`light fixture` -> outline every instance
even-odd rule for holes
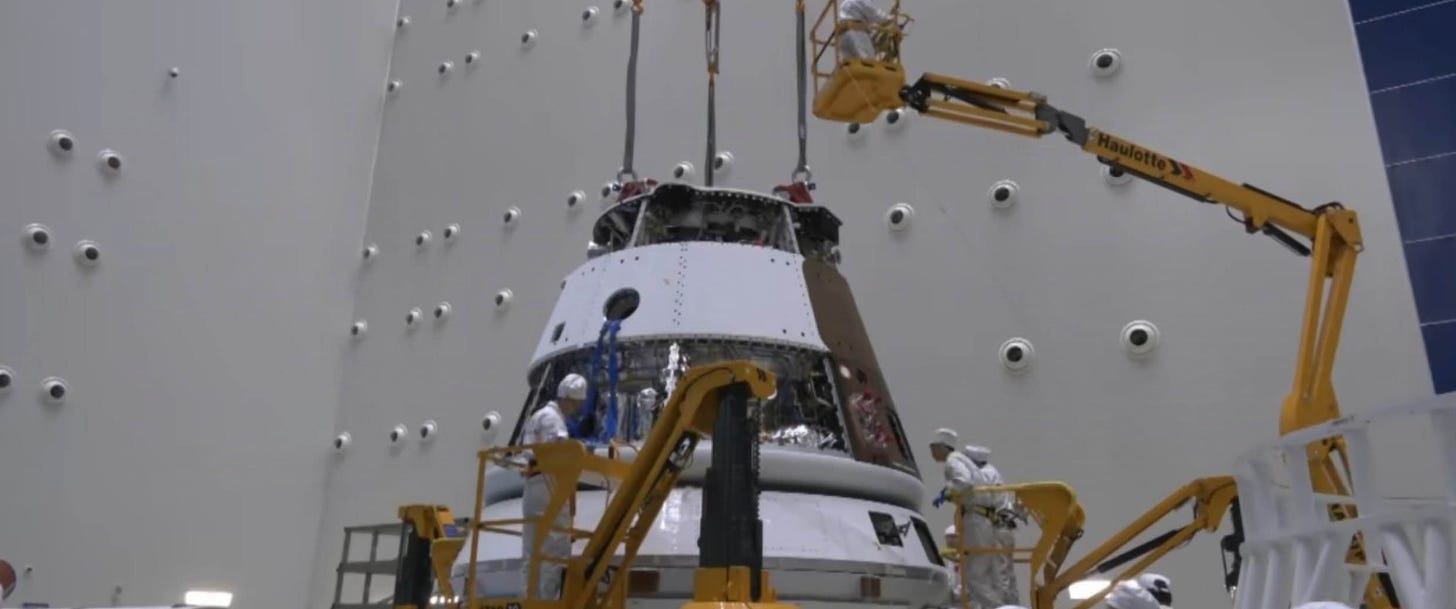
[[[1069,596],[1071,600],[1085,600],[1090,598],[1101,592],[1109,587],[1111,582],[1107,580],[1088,579],[1090,580],[1082,580],[1072,583],[1068,590]]]
[[[184,604],[193,606],[225,608],[230,607],[233,597],[231,592],[222,591],[200,590],[188,590],[184,596]]]

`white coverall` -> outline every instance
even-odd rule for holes
[[[981,469],[962,451],[952,451],[947,455],[944,465],[944,474],[948,491],[957,495],[957,501],[961,508],[962,547],[993,547],[995,543],[992,521],[982,515],[976,513],[976,509],[994,508],[992,497],[970,492],[976,485],[990,484]],[[997,577],[993,554],[971,553],[966,556],[965,566],[961,574],[963,593],[967,596],[973,609],[992,609],[1004,605],[995,584]]]
[[[570,437],[560,407],[554,400],[542,406],[531,415],[523,429],[521,444],[535,444],[566,440]],[[543,516],[551,497],[551,486],[548,476],[539,475],[529,475],[525,478],[522,502],[523,519]],[[537,586],[535,597],[542,599],[557,599],[565,565],[543,561],[539,564]],[[541,555],[563,558],[568,557],[571,551],[571,543],[567,532],[548,531],[545,535],[541,548]],[[537,528],[535,524],[528,522],[523,524],[521,577],[523,592],[528,584],[532,542]],[[570,515],[567,507],[562,507],[554,521],[555,527],[564,529],[570,526]]]
[[[1105,600],[1106,606],[1112,609],[1158,609],[1159,605],[1152,595],[1134,580],[1125,580],[1117,583]]]
[[[1136,581],[1158,601],[1161,609],[1171,609],[1171,582],[1167,577],[1159,574],[1151,573],[1143,573],[1137,577]]]
[[[995,546],[1009,552],[994,555],[996,578],[996,587],[1000,593],[1001,603],[1008,605],[1019,605],[1019,596],[1014,557],[1009,551],[1015,547],[1015,538],[1013,529],[1002,527],[994,527]],[[1003,491],[990,494],[998,512],[1013,510],[1015,506],[1012,492]],[[987,462],[980,468],[988,484],[1006,484],[1004,479],[994,465]]]
[[[890,15],[878,9],[871,0],[840,0],[837,17],[841,20],[858,21],[867,26],[873,26],[889,20]],[[841,60],[852,58],[874,58],[876,54],[871,33],[869,30],[846,29],[839,36],[839,50],[841,54]]]

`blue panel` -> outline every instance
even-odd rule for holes
[[[1436,159],[1392,167],[1387,170],[1402,239],[1408,241],[1446,235],[1456,234],[1456,155]],[[1358,202],[1345,202],[1349,206],[1358,209]]]
[[[1371,95],[1371,101],[1385,160],[1388,164],[1456,150],[1456,77]]]
[[[1426,325],[1422,329],[1430,368],[1436,393],[1444,393],[1456,391],[1456,323]]]
[[[1350,0],[1351,13],[1354,21],[1358,22],[1395,13],[1402,11],[1432,4],[1434,0]]]
[[[1420,321],[1424,323],[1456,319],[1456,237],[1407,244],[1405,247],[1408,266]]]
[[[1357,26],[1356,31],[1369,87],[1374,90],[1456,72],[1456,36],[1452,36],[1452,28],[1456,21],[1456,1],[1395,17]]]

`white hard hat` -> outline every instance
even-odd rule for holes
[[[1348,606],[1338,602],[1328,601],[1316,601],[1297,605],[1294,609],[1352,609]]]
[[[1134,580],[1126,580],[1118,583],[1106,599],[1106,606],[1115,609],[1160,609],[1160,606],[1154,597]]]
[[[1145,573],[1138,576],[1137,581],[1144,589],[1165,588],[1170,588],[1170,579],[1163,575],[1154,573]]]
[[[1172,601],[1171,581],[1166,576],[1154,573],[1145,573],[1138,576],[1137,582],[1146,590],[1162,605],[1170,605]]]
[[[948,536],[956,534],[956,527],[953,523],[945,529],[944,535]]]
[[[586,400],[588,383],[585,378],[578,374],[572,373],[563,378],[558,385],[557,392],[557,397],[563,399]]]
[[[972,445],[967,445],[964,449],[965,454],[974,461],[983,462],[989,461],[990,449],[982,446]]]
[[[933,438],[931,442],[931,446],[938,445],[942,445],[953,449],[958,443],[958,438],[957,434],[954,430],[947,428],[941,428],[936,430]]]

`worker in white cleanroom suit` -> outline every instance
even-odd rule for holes
[[[940,554],[944,562],[944,567],[950,576],[951,586],[951,600],[953,604],[958,604],[960,593],[960,569],[958,548],[960,545],[959,536],[953,523],[944,530],[944,546],[941,550]]]
[[[876,7],[872,0],[839,0],[838,18],[842,21],[855,21],[867,26],[875,26],[890,20],[890,15]],[[853,58],[868,58],[873,59],[876,55],[871,31],[862,29],[846,29],[839,36],[839,47],[841,60]]]
[[[565,376],[558,385],[556,400],[547,402],[532,413],[522,429],[521,444],[528,445],[570,440],[565,418],[576,416],[587,395],[588,385],[584,377],[573,373]],[[550,479],[536,470],[532,457],[526,470],[522,502],[523,518],[529,519],[543,517],[550,500],[552,487]],[[563,569],[563,564],[542,561],[538,566],[535,598],[555,599],[559,594]],[[568,532],[551,530],[545,533],[541,548],[541,556],[568,557],[572,548]],[[523,523],[522,550],[522,589],[528,586],[532,546],[537,527],[533,522]],[[565,529],[571,525],[569,510],[564,508],[558,512],[553,528]]]
[[[936,431],[930,446],[933,458],[944,465],[945,486],[932,504],[937,508],[950,499],[958,506],[962,535],[962,545],[968,547],[991,547],[995,544],[992,522],[987,513],[994,515],[993,498],[972,492],[974,486],[987,484],[983,473],[964,452],[956,450],[958,439],[955,430],[943,428]],[[996,575],[993,555],[985,553],[972,553],[967,555],[961,577],[963,594],[967,595],[971,606],[976,609],[991,609],[1002,605],[999,592],[995,585]]]
[[[990,555],[995,565],[996,578],[995,583],[1001,603],[1014,605],[1019,603],[1014,557],[1010,552],[1015,546],[1014,528],[1015,506],[1015,498],[1011,492],[1002,491],[988,494],[988,498],[995,509],[990,519],[993,526],[994,546],[1006,552]],[[990,449],[981,446],[969,445],[964,448],[965,453],[980,469],[987,484],[1005,484],[1005,481],[995,466],[989,463]]]
[[[945,545],[941,552],[941,557],[954,563],[958,563],[958,551],[957,549],[960,545],[959,536],[953,523],[944,530],[944,541]],[[957,565],[951,564],[952,567]]]
[[[1171,609],[1172,603],[1172,596],[1170,579],[1165,576],[1153,573],[1145,573],[1138,576],[1137,581],[1143,588],[1149,592],[1163,609]]]
[[[1109,609],[1160,609],[1157,600],[1146,590],[1134,580],[1125,580],[1117,583],[1111,592],[1106,596],[1105,603]]]

